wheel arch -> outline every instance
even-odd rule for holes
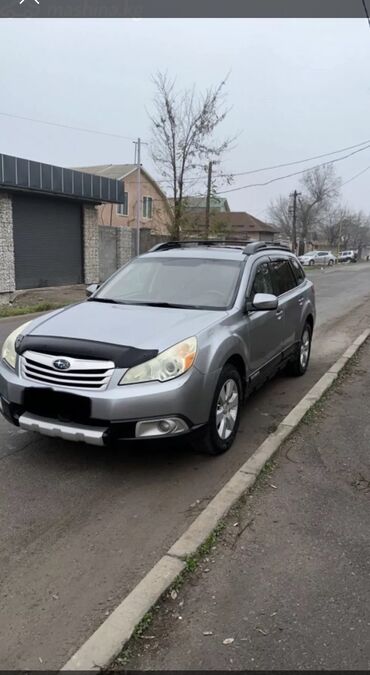
[[[313,332],[314,324],[314,319],[312,314],[310,313],[309,313],[306,318],[306,321],[304,322],[308,323],[311,329],[311,333]]]
[[[238,371],[242,381],[243,390],[245,390],[247,378],[246,367],[244,360],[240,354],[236,353],[230,356],[229,356],[224,365],[225,366],[230,364],[234,366]]]

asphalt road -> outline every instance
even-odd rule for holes
[[[198,455],[175,443],[136,445],[114,451],[44,438],[17,429],[0,420],[0,542],[0,667],[4,669],[58,669],[142,577],[192,521],[199,511],[344,349],[370,322],[370,265],[358,265],[311,272],[316,286],[318,318],[310,369],[305,377],[297,380],[279,377],[247,401],[237,440],[231,452],[214,460]],[[0,341],[24,318],[0,321]]]

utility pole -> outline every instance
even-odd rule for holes
[[[296,254],[297,244],[297,233],[296,229],[297,211],[297,198],[302,194],[297,192],[297,190],[293,190],[295,191],[289,196],[293,197],[292,222],[292,252]]]
[[[341,242],[342,230],[342,221],[340,218],[339,226],[339,230],[337,244],[337,258],[339,257],[340,251]]]
[[[140,255],[140,239],[141,217],[141,140],[139,137],[135,144],[135,157],[137,168],[137,194],[136,217],[136,251],[137,255]]]
[[[211,160],[208,165],[208,175],[207,194],[206,201],[205,224],[205,238],[208,239],[210,223],[210,202],[211,198],[212,178],[212,171],[213,163]]]

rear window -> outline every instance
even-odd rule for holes
[[[294,275],[296,279],[297,285],[300,285],[305,279],[306,278],[303,269],[298,260],[292,258],[290,261],[293,271]]]
[[[297,283],[290,264],[288,259],[283,259],[279,260],[273,260],[271,264],[273,279],[274,286],[276,295],[281,295],[286,292],[296,287]]]

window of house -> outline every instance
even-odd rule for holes
[[[276,295],[281,295],[286,292],[296,287],[297,283],[288,259],[279,259],[277,260],[273,260],[271,264],[273,277],[273,281]]]
[[[266,262],[259,265],[256,272],[253,283],[251,293],[251,299],[253,300],[254,296],[258,293],[264,293],[273,294],[274,292],[269,266]]]
[[[153,201],[152,197],[143,197],[143,218],[146,218],[151,219],[153,215]]]
[[[117,214],[121,216],[127,216],[128,214],[128,192],[124,192],[124,202],[120,204],[117,205]]]

